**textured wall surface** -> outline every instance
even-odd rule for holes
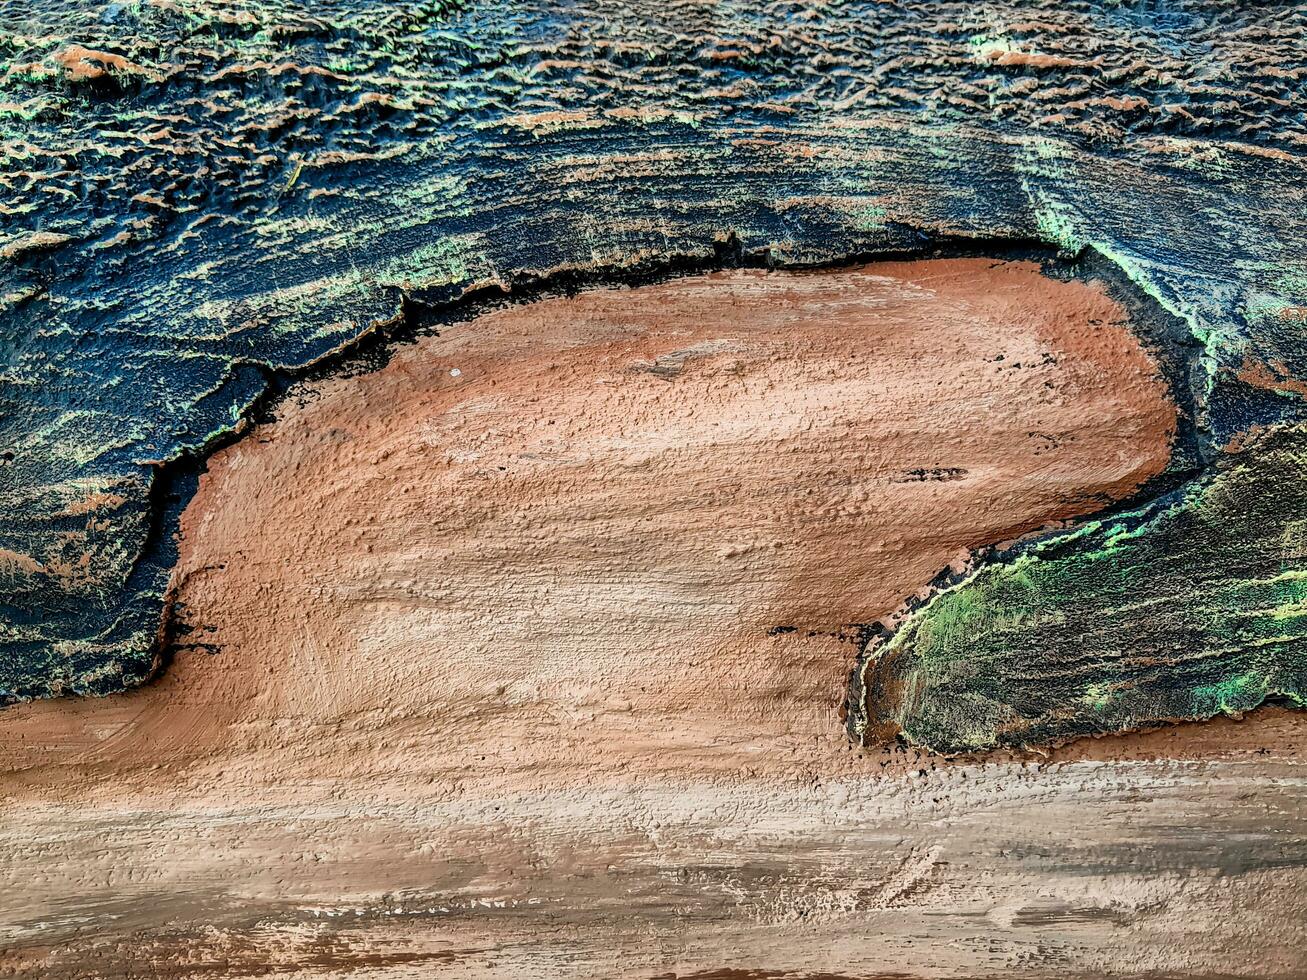
[[[1307,695],[1307,416],[1307,9],[1302,4],[1168,0],[997,3],[377,0],[0,0],[0,876],[0,976],[404,976],[1302,976],[1306,929],[1301,706]]]
[[[279,376],[323,360],[372,331],[419,317],[402,298],[445,304],[479,286],[512,287],[548,274],[613,275],[637,266],[744,253],[797,263],[927,245],[943,236],[1038,241],[1104,255],[1181,322],[1204,352],[1201,417],[1215,448],[1245,428],[1299,413],[1302,368],[1304,11],[1298,4],[773,4],[637,3],[517,4],[145,3],[7,4],[0,13],[7,64],[2,85],[4,348],[4,551],[8,581],[0,687],[14,697],[130,687],[153,670],[161,604],[172,562],[170,501],[186,490],[185,466],[159,469],[223,438]]]
[[[545,300],[453,324],[397,352],[382,370],[292,387],[275,420],[215,455],[184,515],[173,601],[183,638],[160,681],[116,697],[35,701],[0,712],[0,970],[31,976],[771,976],[1000,976],[1189,975],[1294,976],[1304,939],[1303,762],[1295,715],[1089,746],[1043,766],[1008,758],[966,764],[849,743],[836,714],[863,629],[976,548],[1053,526],[1121,498],[1164,473],[1180,434],[1166,379],[1103,284],[1049,280],[1032,263],[951,260],[873,264],[830,272],[734,271]],[[979,432],[954,422],[985,417]]]

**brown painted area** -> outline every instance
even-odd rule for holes
[[[1108,764],[1089,753],[1042,770],[1022,760],[942,764],[895,750],[867,754],[848,744],[837,715],[860,624],[886,616],[967,549],[1020,535],[1117,500],[1165,465],[1176,411],[1116,303],[1093,287],[1047,281],[1031,265],[968,260],[889,264],[825,273],[732,272],[497,311],[400,350],[385,370],[299,389],[278,418],[216,456],[186,516],[175,594],[187,644],[157,684],[114,699],[30,704],[0,713],[1,974],[239,976],[271,971],[306,976],[735,975],[1032,975],[1068,964],[1106,973],[1130,923],[1129,954],[1150,970],[1197,962],[1231,972],[1223,900],[1253,908],[1302,878],[1266,826],[1293,829],[1297,804],[1298,741],[1280,721],[1251,722],[1220,744]],[[1291,954],[1286,933],[1270,925],[1259,964],[1273,976]],[[1177,929],[1214,938],[1176,951]],[[1214,884],[1221,868],[1241,871],[1236,886]],[[1250,803],[1276,777],[1281,798]]]
[[[1307,384],[1294,378],[1290,369],[1283,362],[1273,361],[1268,363],[1246,359],[1237,377],[1241,381],[1255,387],[1298,396],[1307,396]]]
[[[629,291],[604,291],[491,314],[401,351],[384,371],[304,390],[279,420],[217,456],[186,516],[176,595],[192,640],[219,655],[184,650],[160,684],[136,696],[67,708],[85,722],[31,746],[31,762],[87,751],[78,761],[243,772],[253,779],[328,778],[365,763],[375,778],[431,777],[548,785],[644,772],[830,773],[859,767],[836,717],[861,624],[884,617],[966,551],[1083,513],[1128,493],[1165,464],[1176,417],[1162,382],[1113,301],[1093,287],[1048,281],[1031,265],[968,260],[873,266],[833,273],[726,273]],[[64,709],[24,709],[67,726]]]
[[[1240,758],[1249,761],[1260,755],[1284,756],[1287,752],[1297,757],[1307,745],[1301,711],[1267,705],[1239,718],[1222,716],[1201,722],[1179,721],[1151,731],[1083,739],[1051,750],[1047,759],[1056,762],[1094,761],[1099,762],[1222,759]]]
[[[52,56],[53,61],[61,67],[69,80],[78,81],[97,79],[115,72],[147,76],[157,79],[161,77],[161,72],[137,64],[120,55],[105,51],[90,49],[75,43],[55,51]]]

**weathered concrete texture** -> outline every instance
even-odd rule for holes
[[[5,799],[0,838],[0,974],[48,980],[172,976],[209,980],[243,976],[408,978],[691,977],[725,968],[856,978],[1300,978],[1306,929],[1307,771],[1295,718],[1275,713],[1224,731],[1214,757],[1102,763],[947,765],[878,776],[766,781],[741,773],[697,780],[577,780],[569,787],[484,793],[455,782],[389,788],[365,767],[331,784],[283,783],[278,789],[320,802],[289,805],[275,801],[276,788],[197,780],[186,795],[160,792],[155,781],[116,806]],[[103,788],[122,786],[121,778],[100,775]]]
[[[145,518],[175,488],[148,464],[201,449],[232,428],[268,383],[267,371],[311,364],[400,313],[400,293],[446,301],[473,287],[570,269],[603,274],[669,258],[711,259],[728,242],[787,261],[827,260],[889,248],[921,248],[927,236],[1013,237],[1102,252],[1185,323],[1210,354],[1202,415],[1216,440],[1298,412],[1302,377],[1304,77],[1304,11],[1300,4],[1116,4],[1049,2],[976,4],[607,2],[499,4],[146,2],[9,4],[0,9],[0,155],[0,300],[3,304],[0,523],[7,591],[0,634],[0,694],[8,698],[129,687],[151,671],[163,592],[174,557],[163,528]]]

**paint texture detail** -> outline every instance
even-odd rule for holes
[[[1174,317],[1205,352],[1201,419],[1215,442],[1298,413],[1305,365],[1301,326],[1307,295],[1302,213],[1304,11],[1300,4],[1022,2],[987,4],[609,2],[189,2],[89,3],[58,0],[0,8],[0,316],[0,575],[0,700],[123,691],[154,673],[177,512],[193,488],[176,475],[243,427],[268,392],[370,337],[411,326],[415,302],[450,304],[478,288],[514,289],[548,274],[615,275],[662,261],[709,262],[741,255],[799,264],[900,250],[924,253],[939,239],[1020,240],[1105,256]]]
[[[1045,746],[1080,737],[1249,711],[1274,697],[1302,707],[1307,697],[1307,431],[1291,428],[1262,433],[1217,464],[1206,478],[1141,510],[1099,521],[1026,547],[1004,561],[987,565],[934,597],[906,621],[889,642],[871,649],[854,682],[852,730],[867,741],[902,733],[915,744],[950,753]]]
[[[723,975],[1055,978],[1120,974],[1119,963],[1147,963],[1161,975],[1294,976],[1307,897],[1307,793],[1295,716],[1276,711],[1251,720],[1074,747],[1047,769],[1008,759],[954,762],[893,745],[864,751],[850,743],[836,713],[865,630],[978,548],[1083,517],[1166,477],[1184,438],[1163,365],[1135,334],[1149,327],[1099,282],[1054,280],[1033,263],[968,259],[882,263],[810,272],[734,270],[493,310],[396,348],[383,368],[293,385],[272,418],[214,454],[184,515],[171,594],[180,631],[171,664],[155,682],[112,697],[41,699],[0,711],[0,974],[44,980],[186,975],[201,980],[274,974],[299,980]]]

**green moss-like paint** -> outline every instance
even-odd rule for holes
[[[1275,695],[1300,703],[1307,697],[1307,549],[1302,548],[1302,513],[1307,512],[1307,428],[1291,427],[1275,431],[1218,466],[1211,476],[1168,502],[1045,539],[1012,559],[982,567],[923,606],[861,668],[853,727],[857,735],[898,729],[912,742],[945,753],[1052,744],[1086,735],[1150,727],[1175,719],[1199,719],[1248,711]]]

